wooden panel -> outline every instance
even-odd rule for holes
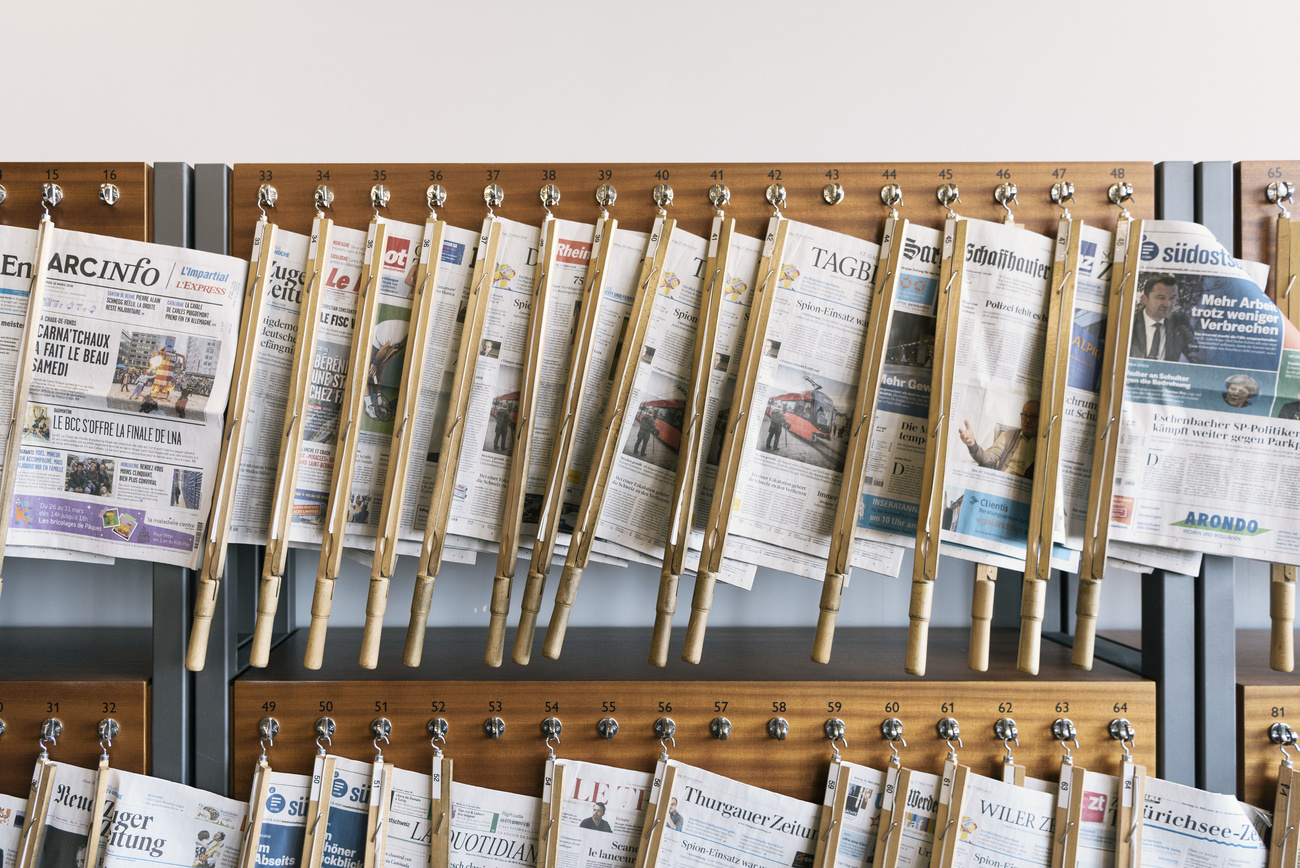
[[[1294,673],[1274,672],[1269,665],[1270,631],[1237,631],[1237,668],[1238,796],[1249,804],[1272,810],[1277,778],[1276,771],[1283,754],[1268,740],[1268,730],[1274,723],[1284,722],[1300,730],[1300,678]]]
[[[1060,747],[1050,737],[1051,721],[1069,716],[1079,729],[1079,760],[1084,766],[1115,773],[1120,749],[1106,734],[1110,719],[1124,715],[1136,726],[1138,760],[1154,766],[1154,684],[1101,663],[1088,674],[1069,668],[1068,649],[1045,642],[1041,677],[1014,674],[1016,632],[995,631],[992,672],[975,674],[965,668],[965,630],[935,630],[931,636],[933,676],[923,681],[871,681],[875,661],[892,674],[903,657],[906,630],[841,629],[832,666],[818,666],[807,660],[812,630],[717,630],[703,665],[694,668],[674,659],[665,670],[645,665],[649,630],[571,630],[564,660],[492,670],[481,665],[482,630],[461,628],[437,631],[430,639],[431,658],[421,671],[399,668],[402,631],[387,632],[375,680],[353,680],[359,630],[331,630],[329,656],[318,674],[301,669],[302,632],[276,650],[270,669],[245,674],[233,684],[232,792],[246,792],[258,751],[257,722],[269,713],[281,723],[281,735],[269,755],[276,770],[308,772],[314,750],[312,725],[323,714],[336,720],[335,752],[360,759],[373,757],[368,723],[381,715],[394,722],[393,742],[384,755],[401,767],[426,770],[431,753],[424,725],[435,715],[450,721],[447,753],[456,760],[457,777],[464,782],[537,795],[546,752],[539,723],[552,713],[564,723],[558,755],[651,770],[660,748],[652,727],[657,717],[670,716],[678,726],[673,757],[801,799],[818,799],[831,752],[821,727],[830,716],[846,721],[849,759],[883,768],[889,753],[878,727],[885,717],[896,716],[904,721],[907,763],[937,772],[946,749],[933,730],[938,719],[951,714],[963,725],[963,760],[982,773],[995,774],[1004,750],[991,731],[995,719],[1009,715],[1018,721],[1022,746],[1015,754],[1035,776],[1052,777],[1059,765]],[[719,715],[732,721],[732,737],[722,742],[710,737],[709,723]],[[789,738],[778,742],[766,735],[767,722],[781,716],[790,723]],[[621,730],[611,742],[598,737],[596,723],[606,716],[617,718]],[[506,733],[496,742],[484,735],[483,723],[493,715],[506,721]]]
[[[59,184],[65,194],[62,203],[50,213],[60,228],[101,234],[133,240],[148,241],[151,237],[152,194],[152,168],[144,163],[0,163],[0,182],[7,194],[5,202],[0,205],[0,224],[35,228],[41,215],[40,199],[42,184],[52,181]],[[99,195],[100,185],[109,181],[119,187],[120,199],[111,207],[101,201]]]
[[[1236,164],[1236,255],[1240,258],[1262,262],[1273,266],[1276,261],[1276,226],[1279,208],[1266,199],[1266,188],[1274,181],[1286,181],[1294,185],[1300,185],[1300,160],[1287,161],[1244,161]],[[1271,298],[1275,298],[1275,275],[1270,271],[1267,293]],[[1300,204],[1292,203],[1289,208],[1293,213],[1300,214]]]
[[[663,181],[676,191],[672,213],[682,229],[706,236],[713,213],[706,191],[721,180],[732,192],[728,214],[736,219],[738,232],[761,238],[772,210],[763,197],[766,187],[778,178],[787,190],[787,217],[871,240],[878,238],[886,212],[878,196],[885,183],[898,183],[905,193],[901,216],[939,228],[946,213],[934,196],[941,183],[958,183],[963,199],[956,209],[964,216],[997,220],[1005,213],[993,198],[993,190],[1006,179],[1018,184],[1020,205],[1013,206],[1018,222],[1035,231],[1054,234],[1059,210],[1049,199],[1050,187],[1059,180],[1073,181],[1078,201],[1070,206],[1074,215],[1106,227],[1113,226],[1118,212],[1107,200],[1108,186],[1123,179],[1136,187],[1131,210],[1139,217],[1154,217],[1154,169],[1151,163],[1118,162],[1114,163],[998,163],[546,164],[239,164],[233,169],[231,250],[240,255],[250,249],[259,184],[271,183],[280,194],[273,219],[284,229],[306,234],[314,212],[312,194],[318,183],[328,184],[336,194],[331,216],[340,225],[363,229],[372,215],[368,190],[381,182],[393,193],[386,217],[421,224],[426,216],[425,189],[435,181],[448,190],[448,202],[438,213],[451,224],[477,230],[487,210],[481,194],[488,183],[500,183],[506,195],[498,215],[534,225],[545,216],[538,195],[542,184],[555,183],[564,196],[553,212],[563,219],[593,222],[599,214],[593,191],[605,181],[615,185],[619,197],[611,212],[623,228],[648,232],[655,212],[651,191]],[[824,202],[822,190],[833,178],[844,187],[845,199],[834,207]]]
[[[5,733],[0,742],[0,792],[25,797],[37,753],[41,721],[54,716],[63,722],[63,736],[51,751],[52,758],[84,767],[94,766],[99,755],[97,724],[107,716],[117,720],[121,728],[110,752],[113,766],[140,773],[148,771],[150,631],[146,629],[91,630],[22,628],[0,631],[0,661],[22,661],[21,667],[8,665],[0,676],[0,717],[5,723]]]

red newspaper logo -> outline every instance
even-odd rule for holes
[[[562,239],[558,242],[557,251],[557,261],[572,264],[585,264],[589,262],[591,253],[592,245],[588,243],[573,241],[567,241]]]
[[[389,236],[386,240],[384,259],[384,266],[400,269],[406,269],[411,253],[410,249],[411,245],[408,239],[393,236]]]
[[[1114,496],[1112,501],[1111,518],[1112,522],[1118,523],[1127,526],[1131,526],[1133,520],[1134,510],[1134,498],[1128,497]]]

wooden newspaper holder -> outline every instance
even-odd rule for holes
[[[1242,162],[1236,165],[1236,253],[1242,258],[1276,265],[1270,272],[1269,295],[1288,319],[1300,328],[1300,227],[1286,206],[1294,203],[1295,183],[1300,181],[1300,161],[1284,162]],[[1278,671],[1291,672],[1294,668],[1294,631],[1297,567],[1275,563],[1271,568],[1270,609],[1273,631],[1269,655],[1271,666]]]
[[[1275,638],[1267,630],[1241,630],[1236,633],[1237,674],[1236,679],[1236,752],[1237,796],[1244,801],[1267,811],[1275,807],[1277,790],[1280,783],[1279,760],[1295,742],[1284,734],[1293,731],[1290,725],[1300,707],[1300,686],[1293,674],[1281,672],[1271,666],[1269,652]]]

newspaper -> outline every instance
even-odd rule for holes
[[[430,861],[433,826],[431,821],[432,779],[430,775],[394,768],[391,773],[393,777],[390,806],[386,826],[386,846],[384,852],[384,865],[388,868],[426,868]]]
[[[27,806],[27,799],[4,795],[0,795],[0,868],[17,868],[17,852],[21,839]]]
[[[291,382],[304,287],[307,279],[306,269],[309,236],[277,229],[271,258],[261,322],[256,325],[259,331],[255,375],[247,386],[250,390],[250,399],[244,420],[245,438],[240,457],[228,542],[266,545],[279,461],[287,400]]]
[[[103,855],[99,868],[142,865],[202,868],[234,868],[238,864],[240,844],[248,817],[248,804],[179,784],[125,771],[110,768],[101,828]]]
[[[1267,838],[1269,821],[1267,815],[1228,796],[1203,791],[1153,778],[1146,778],[1140,856],[1143,868],[1264,868],[1268,863]]]
[[[556,761],[555,783],[551,793],[552,815],[559,818],[551,833],[560,835],[556,859],[552,868],[610,868],[633,864],[639,847],[652,783],[652,774],[591,763],[560,759]]]
[[[1076,864],[1079,868],[1113,868],[1118,800],[1118,777],[1110,775],[1084,770],[1082,783],[1083,793],[1079,824],[1075,832],[1078,841]],[[1077,771],[1074,777],[1077,785],[1078,777]]]
[[[956,825],[949,828],[949,833],[958,835],[953,852],[952,868],[1048,868],[1051,864],[1052,836],[1056,803],[1055,793],[1044,792],[969,773],[961,805],[954,807]]]
[[[1143,220],[1134,320],[1129,349],[1111,515],[1111,536],[1114,540],[1300,565],[1300,350],[1300,335],[1265,294],[1253,275],[1198,224]]]
[[[324,783],[331,787],[328,813],[325,819],[325,836],[321,868],[359,868],[364,862],[364,853],[369,815],[369,798],[375,776],[375,766],[370,763],[335,757],[333,780]]]
[[[55,766],[50,800],[41,835],[40,848],[33,859],[31,868],[84,868],[86,861],[86,850],[96,787],[96,770],[82,768],[58,762]],[[42,768],[38,765],[33,777],[39,776]],[[97,866],[98,857],[90,861]]]
[[[897,868],[927,868],[930,864],[941,780],[939,776],[915,770],[909,770],[909,785],[903,804],[895,804],[892,816],[893,833],[900,836],[899,850],[896,862]],[[904,794],[900,791],[895,798],[903,798]]]
[[[537,798],[477,787],[457,782],[452,783],[451,842],[451,868],[527,868],[536,864],[542,800]]]
[[[822,811],[830,811],[839,793],[848,793],[844,798],[844,809],[837,827],[831,830],[829,838],[834,842],[834,854],[828,853],[824,865],[830,868],[862,868],[873,864],[879,826],[885,780],[885,773],[858,764],[842,761],[832,765]]]
[[[759,564],[817,579],[823,577],[850,430],[850,417],[856,396],[874,275],[879,251],[879,245],[789,220],[782,262],[773,264],[776,274],[771,315],[751,403],[730,527],[731,535],[804,554],[808,559],[783,558],[777,548],[769,548]],[[902,553],[897,546],[861,539],[855,544],[852,564],[888,575],[897,575]],[[728,554],[743,558],[748,553],[728,546]]]
[[[8,539],[11,545],[75,549],[101,555],[141,559],[193,568],[198,567],[234,359],[247,263],[225,256],[55,229],[26,416],[20,420],[23,441]],[[0,345],[16,352],[25,311],[33,248],[23,230],[0,230],[0,273],[5,317]]]
[[[663,797],[669,799],[663,825],[656,831],[658,846],[650,866],[713,866],[727,863],[745,868],[782,868],[812,865],[822,806],[777,794],[674,761],[669,761],[671,780]]]
[[[961,221],[966,231],[966,250],[954,252],[965,264],[961,295],[951,404],[945,410],[950,423],[940,434],[949,441],[942,485],[943,510],[941,539],[976,551],[951,550],[954,555],[979,560],[981,550],[1023,561],[1025,557],[1041,393],[1049,286],[1055,241],[1042,235],[1005,224],[969,219]],[[1078,554],[1058,544],[1053,546],[1052,567],[1069,570],[1077,569]]]
[[[306,816],[310,785],[310,776],[264,770],[260,773],[269,775],[270,779],[261,826],[250,833],[248,842],[256,848],[255,868],[296,868],[300,865],[306,829]]]

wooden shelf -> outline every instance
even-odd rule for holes
[[[1284,722],[1300,728],[1300,672],[1286,673],[1273,671],[1269,666],[1270,632],[1266,630],[1237,631],[1236,650],[1237,668],[1238,796],[1248,803],[1271,810],[1276,788],[1276,769],[1281,756],[1279,749],[1268,740],[1268,730],[1274,723]]]

